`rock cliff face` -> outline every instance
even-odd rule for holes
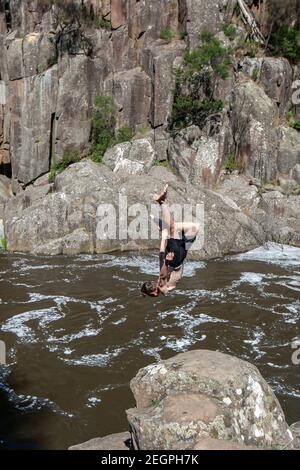
[[[175,133],[170,131],[169,122],[173,104],[175,82],[174,67],[180,64],[185,53],[200,44],[199,33],[207,31],[213,32],[226,47],[236,44],[222,33],[223,22],[229,17],[232,2],[197,0],[89,0],[79,1],[59,0],[12,0],[0,2],[0,175],[1,179],[0,216],[4,220],[8,249],[45,253],[101,252],[108,249],[151,248],[153,243],[98,243],[95,237],[97,222],[97,205],[107,201],[111,187],[116,191],[124,184],[131,189],[133,201],[146,199],[145,188],[157,187],[155,173],[157,162],[166,160],[177,176],[165,175],[165,180],[176,180],[175,191],[184,186],[187,195],[182,202],[207,202],[206,243],[200,255],[207,257],[252,248],[268,239],[299,244],[300,133],[287,125],[286,117],[299,75],[299,67],[291,65],[286,59],[269,57],[249,57],[243,53],[233,56],[229,78],[217,80],[213,97],[225,103],[224,110],[210,117],[203,128],[193,125]],[[56,179],[53,186],[48,185],[45,176],[53,163],[59,161],[68,149],[78,148],[83,158],[89,154],[93,105],[95,96],[106,95],[114,98],[117,108],[117,129],[129,125],[135,133],[135,139],[108,150],[103,160],[104,165],[97,167],[86,159]],[[237,189],[229,183],[226,187],[226,202],[222,193],[224,175],[222,169],[233,155],[240,178]],[[248,195],[248,182],[253,182],[257,189],[250,206],[242,206],[236,194],[243,186]],[[273,194],[265,194],[265,183],[273,183]],[[76,5],[80,6],[80,14],[70,23]],[[237,34],[243,38],[246,34],[239,25]],[[270,213],[277,219],[270,227]],[[224,223],[223,211],[231,213]],[[98,184],[104,184],[100,191],[95,190]],[[88,173],[92,182],[86,186]],[[254,8],[257,2],[246,2]]]
[[[270,388],[261,376],[257,368],[249,363],[228,355],[208,350],[194,350],[171,358],[140,370],[130,385],[136,401],[136,407],[127,411],[127,417],[129,422],[135,449],[150,450],[191,450],[222,449],[227,450],[260,449],[291,449],[298,445],[296,424],[293,428],[294,436],[286,422],[281,406]],[[119,449],[122,443],[129,436],[124,433],[93,440],[87,443],[72,447],[71,449]]]
[[[92,8],[99,22],[94,24],[87,18],[80,19],[80,25],[73,24],[74,35],[66,31],[62,33],[63,15],[69,14],[51,5],[52,1],[12,0],[8,2],[1,1],[0,26],[1,71],[0,77],[6,90],[7,100],[2,113],[2,139],[1,152],[2,162],[12,164],[12,176],[21,182],[27,184],[49,170],[52,158],[59,158],[69,146],[78,147],[83,153],[87,151],[90,134],[90,121],[93,102],[96,95],[106,94],[114,97],[118,107],[118,125],[132,126],[136,131],[150,127],[156,128],[166,125],[171,105],[171,92],[173,84],[172,65],[175,59],[181,56],[187,47],[185,42],[175,38],[170,42],[159,39],[161,31],[168,29],[179,35],[187,14],[191,17],[189,23],[194,33],[199,29],[191,12],[191,6],[177,0],[138,1],[134,0],[84,1],[88,13]],[[72,43],[69,47],[62,41],[68,39],[68,34]],[[218,5],[209,9],[218,11]],[[180,12],[185,8],[186,14]]]

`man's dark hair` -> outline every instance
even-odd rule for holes
[[[141,292],[145,297],[146,295],[150,296],[153,294],[156,289],[157,285],[157,283],[153,281],[143,283],[142,287],[141,288]]]

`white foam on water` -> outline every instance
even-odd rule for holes
[[[279,284],[291,290],[295,291],[300,292],[300,282],[295,280],[292,280],[288,281],[284,281],[276,284]]]
[[[263,331],[258,327],[256,327],[254,331],[250,331],[253,337],[251,339],[243,340],[244,343],[251,345],[252,349],[252,351],[256,353],[256,359],[266,355],[266,352],[262,351],[260,348],[262,341],[265,337],[265,332]]]
[[[13,333],[23,342],[36,342],[37,338],[35,333],[33,329],[27,325],[27,322],[34,320],[38,320],[39,327],[44,328],[53,322],[62,318],[64,316],[56,310],[55,306],[47,309],[43,309],[26,312],[16,315],[10,318],[6,321],[0,326],[0,330],[7,332]]]
[[[118,257],[117,256],[105,263],[101,264],[102,267],[110,268],[111,267],[118,267],[123,270],[127,272],[132,268],[138,269],[141,273],[149,275],[157,276],[159,273],[159,256],[155,255],[150,256],[146,255],[144,256],[138,256],[126,257],[122,256]],[[187,277],[193,277],[198,269],[203,269],[206,267],[206,263],[201,261],[187,261],[184,266],[184,275]]]
[[[251,272],[243,272],[245,273],[241,273],[240,282],[241,283],[245,283],[253,285],[260,285],[264,276],[265,275]]]
[[[180,290],[182,289],[175,291],[174,294],[180,296],[185,296],[189,298],[197,300],[198,302],[203,299],[210,299],[213,301],[217,300],[220,303],[225,303],[227,302],[226,297],[226,292],[222,289],[211,291],[205,289],[189,290]]]
[[[260,261],[284,267],[293,266],[300,266],[300,248],[293,247],[288,245],[282,245],[270,242],[260,247],[245,253],[240,254],[231,256],[225,258],[225,260],[248,261]]]
[[[158,362],[161,360],[161,356],[160,353],[162,348],[157,347],[155,348],[142,348],[141,351],[144,355],[152,357]]]
[[[287,386],[283,383],[278,381],[274,378],[271,382],[270,384],[274,392],[279,395],[287,396],[295,398],[300,398],[300,393],[299,389],[296,389],[290,386]]]
[[[166,341],[165,347],[171,349],[176,352],[183,352],[187,351],[194,341],[192,337],[188,337],[184,336],[186,337],[176,338],[172,341],[171,340],[167,342]]]
[[[125,323],[127,321],[127,317],[122,317],[122,318],[116,321],[112,321],[112,324],[117,326],[118,325]]]
[[[196,271],[201,269],[205,269],[206,265],[206,263],[201,261],[193,261],[187,260],[184,265],[184,276],[187,277],[193,277],[196,275]]]
[[[94,397],[89,397],[88,399],[88,403],[85,405],[89,408],[95,407],[99,405],[102,401],[100,398]]]
[[[37,286],[24,283],[20,283],[14,282],[14,286],[22,287],[31,288],[37,287]]]
[[[123,270],[130,272],[130,268],[134,268],[145,274],[152,275],[157,275],[159,272],[159,262],[158,257],[143,256],[145,257],[137,256],[127,257],[123,256],[117,257],[117,256],[105,263],[102,263],[102,267],[110,268],[113,267],[118,267]]]
[[[96,336],[103,330],[100,328],[94,328],[88,325],[83,329],[76,333],[65,335],[61,337],[56,337],[52,335],[49,336],[47,340],[50,343],[63,343],[63,344],[72,342],[72,341],[80,339],[84,337],[87,337]]]
[[[159,316],[162,320],[168,317],[173,317],[177,320],[179,320],[179,326],[186,321],[198,325],[202,323],[228,323],[228,320],[221,319],[216,317],[213,317],[203,313],[197,315],[195,314],[190,315],[189,313],[193,311],[193,310],[197,304],[196,302],[191,302],[183,307],[177,307],[174,309],[159,313]]]
[[[37,293],[29,293],[30,302],[39,302],[45,300],[49,300],[53,301],[59,306],[65,305],[68,303],[78,301],[74,298],[65,296],[49,295],[45,295]]]
[[[73,414],[63,410],[54,402],[46,398],[30,395],[16,394],[14,390],[8,384],[8,379],[11,372],[11,368],[7,366],[4,367],[0,366],[0,390],[4,392],[7,396],[8,400],[14,407],[14,408],[22,413],[31,413],[35,411],[40,411],[44,409],[48,409],[57,414],[70,418],[74,416]]]
[[[291,366],[287,365],[281,365],[275,364],[271,362],[268,362],[267,365],[272,368],[279,369],[287,369]]]
[[[79,358],[75,359],[71,359],[59,358],[62,360],[67,364],[69,365],[93,367],[107,367],[111,359],[117,357],[123,350],[123,348],[118,348],[120,349],[116,349],[112,352],[106,352],[102,354],[98,354],[84,355]]]
[[[110,260],[112,260],[116,257],[114,255],[104,254],[98,255],[84,254],[80,254],[75,257],[80,261],[89,261],[98,262]]]
[[[105,306],[115,302],[118,300],[111,297],[95,302],[90,301],[82,299],[75,298],[73,297],[53,295],[45,295],[37,293],[29,293],[30,302],[39,302],[45,300],[50,300],[56,303],[58,307],[64,306],[69,303],[78,303],[88,305],[90,306],[90,308],[95,310],[99,313],[105,310]]]
[[[55,265],[49,264],[39,265],[26,264],[19,266],[18,269],[19,272],[23,272],[39,270],[51,270],[57,268],[62,269],[63,266],[61,265]]]
[[[201,335],[199,339],[199,332],[197,327],[203,324],[212,323],[228,323],[228,320],[225,320],[210,316],[204,313],[196,313],[194,310],[197,305],[197,301],[192,301],[182,307],[177,307],[174,309],[159,313],[159,316],[162,320],[168,317],[173,317],[177,326],[182,328],[182,335],[179,337],[168,336],[165,342],[165,347],[169,348],[177,352],[186,351],[188,347],[193,346],[196,342],[206,340],[206,335]]]
[[[300,314],[300,301],[296,301],[288,303],[275,305],[274,305],[272,309],[271,308],[272,313],[282,318],[283,322],[287,324],[296,324],[299,322]],[[275,310],[278,308],[280,311]],[[285,309],[285,311],[281,310]]]
[[[70,348],[65,348],[63,351],[63,352],[65,355],[69,355],[73,353],[75,350]]]

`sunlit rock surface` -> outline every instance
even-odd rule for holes
[[[130,386],[136,401],[136,407],[126,411],[131,431],[132,444],[135,449],[148,450],[242,450],[267,449],[292,449],[296,445],[297,425],[293,427],[294,436],[290,430],[279,402],[271,389],[255,366],[236,357],[218,352],[206,350],[193,350],[142,368],[131,381]],[[96,439],[70,449],[104,449],[103,445],[111,446],[111,436],[101,439]],[[112,439],[119,449],[122,434],[115,434]]]

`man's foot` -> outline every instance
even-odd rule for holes
[[[154,200],[159,204],[163,204],[161,203],[165,202],[167,196],[168,188],[168,184],[167,184],[164,189],[162,193],[154,198]]]

